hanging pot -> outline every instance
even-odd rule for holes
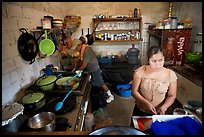
[[[36,39],[33,35],[29,34],[25,28],[20,28],[22,29],[19,29],[22,33],[19,38],[18,41],[18,50],[22,58],[26,61],[30,61],[29,65],[30,64],[31,64],[35,61],[35,57],[36,57],[39,50],[38,43]]]
[[[30,93],[24,96],[21,100],[22,105],[24,106],[26,110],[35,111],[40,109],[44,107],[45,105],[45,100],[46,102],[45,95],[46,94],[39,92],[32,92],[34,93]]]
[[[88,30],[88,34],[86,35],[88,43],[87,41],[88,46],[89,45],[92,45],[94,42],[94,38],[92,34],[89,34],[89,27]]]

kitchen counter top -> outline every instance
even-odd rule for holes
[[[185,65],[181,66],[166,66],[169,68],[173,70],[189,80],[201,87],[202,87],[202,71],[199,71],[193,68],[192,68],[188,65]]]

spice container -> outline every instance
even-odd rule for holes
[[[51,19],[49,18],[44,18],[43,17],[42,22],[43,29],[51,29]]]

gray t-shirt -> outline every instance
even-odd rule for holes
[[[98,62],[97,58],[92,48],[90,47],[86,47],[86,48],[84,52],[83,58],[83,62],[86,61],[87,63],[87,67],[84,69],[86,70],[90,73],[95,71],[99,69],[100,68]]]

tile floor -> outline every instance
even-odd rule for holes
[[[92,113],[94,116],[94,120],[95,124],[94,129],[97,129],[101,127],[112,126],[117,126],[115,125],[124,126],[129,126],[131,119],[132,112],[134,105],[134,98],[131,96],[126,98],[119,95],[115,92],[113,92],[113,94],[115,98],[111,103],[106,105],[105,107],[101,108],[100,108]]]

